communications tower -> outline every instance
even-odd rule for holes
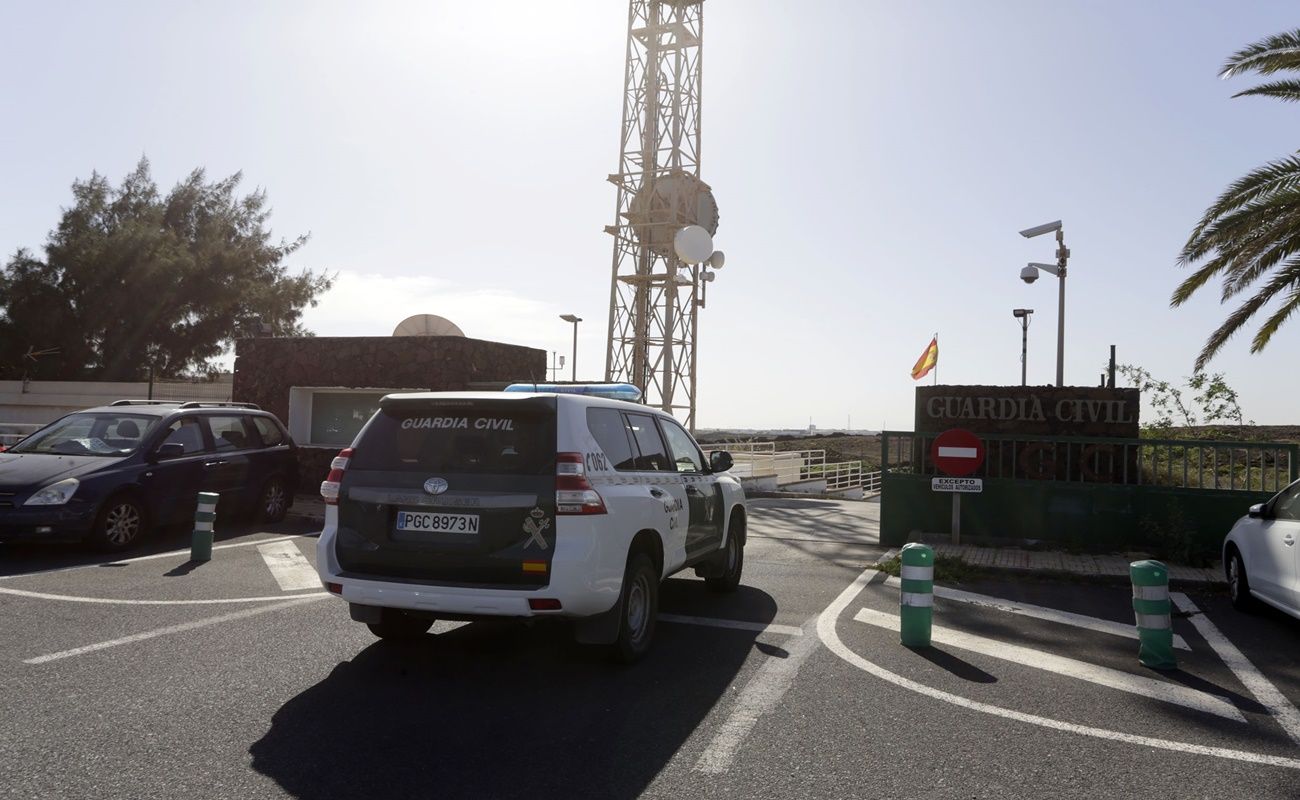
[[[678,415],[692,431],[695,423],[697,318],[715,269],[723,264],[722,254],[712,251],[712,236],[718,227],[718,209],[710,187],[700,179],[703,0],[630,0],[619,169],[607,179],[617,187],[616,223],[605,228],[614,238],[605,380],[631,383],[642,389],[646,403]]]

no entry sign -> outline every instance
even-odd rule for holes
[[[950,476],[961,477],[974,473],[983,463],[985,456],[984,444],[974,433],[961,429],[952,429],[939,434],[932,442],[930,452],[931,460],[939,470]]]

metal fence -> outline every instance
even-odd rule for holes
[[[986,449],[986,458],[974,477],[1153,486],[1190,489],[1276,492],[1300,477],[1300,444],[1284,442],[1261,442],[1063,437],[1030,437],[985,434],[981,436]],[[929,454],[934,434],[885,432],[882,436],[882,469],[887,473],[937,475]]]
[[[7,446],[15,444],[43,426],[39,424],[11,423],[0,423],[0,446]]]
[[[741,477],[775,477],[778,486],[786,486],[813,481],[825,481],[825,491],[831,492],[848,491],[862,486],[864,492],[880,491],[880,472],[867,472],[862,461],[833,462],[827,463],[825,449],[777,451],[776,442],[743,442],[721,444],[718,449],[725,449],[732,455],[735,465],[731,473]]]

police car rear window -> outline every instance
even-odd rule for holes
[[[519,405],[506,403],[481,406],[457,406],[405,405],[380,410],[364,429],[351,464],[355,469],[395,471],[417,470],[438,473],[451,473],[535,475],[553,473],[556,445],[554,413],[536,409],[510,408]]]

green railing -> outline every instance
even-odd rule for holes
[[[1001,434],[982,434],[986,452],[984,463],[974,476],[982,478],[1133,485],[1212,490],[1276,492],[1300,477],[1300,443],[1268,442],[1022,436]],[[882,471],[887,474],[939,475],[930,458],[931,443],[937,434],[887,431],[882,434]]]

